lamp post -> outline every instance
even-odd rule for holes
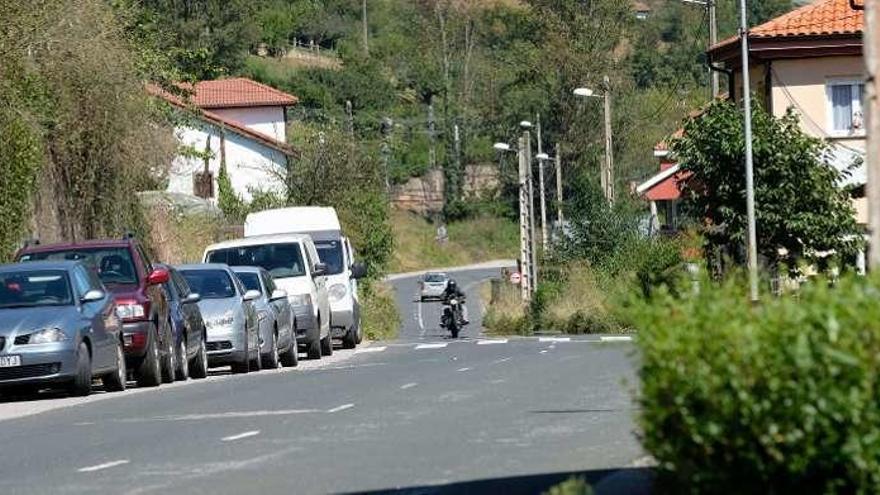
[[[757,302],[759,297],[758,281],[756,223],[755,216],[754,175],[752,141],[751,105],[749,63],[748,23],[747,19],[746,0],[740,0],[740,32],[742,67],[745,147],[746,199],[748,231],[748,264],[750,292],[750,298],[753,302]]]
[[[611,120],[611,104],[610,81],[606,75],[603,80],[604,82],[605,90],[603,94],[597,94],[591,89],[584,87],[577,88],[573,90],[573,94],[578,97],[589,98],[604,98],[605,143],[605,157],[600,177],[601,184],[606,200],[610,203],[614,203],[614,180],[613,157],[613,142]]]
[[[547,223],[546,199],[544,175],[545,162],[552,160],[547,153],[540,152],[534,157],[538,160],[539,170],[539,195],[541,218],[542,242],[545,250],[549,250],[549,241]]]

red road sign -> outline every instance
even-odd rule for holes
[[[510,275],[510,282],[517,285],[521,283],[521,276],[519,272],[512,272]]]

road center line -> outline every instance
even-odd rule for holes
[[[600,342],[627,342],[632,341],[632,336],[600,336]]]
[[[430,349],[436,349],[443,348],[447,347],[448,343],[429,343],[427,344],[420,344],[415,347],[415,350]]]
[[[426,331],[424,324],[423,315],[423,304],[420,300],[417,304],[417,320],[419,325],[420,331],[420,336],[424,336]]]
[[[225,442],[234,441],[254,436],[258,435],[261,432],[258,430],[249,431],[245,432],[235,435],[224,437],[220,440]]]
[[[539,337],[538,341],[543,343],[550,342],[570,342],[572,338],[568,337]]]
[[[459,372],[464,372],[469,371],[473,368],[468,367],[464,367],[457,370]]]
[[[548,353],[548,350],[541,350],[540,352],[541,354],[545,354]]]
[[[373,353],[385,351],[388,348],[385,346],[380,346],[376,347],[371,347],[363,348],[355,350],[355,354],[368,353]]]
[[[412,383],[408,383],[401,386],[400,389],[405,390],[417,386],[417,383],[411,382]]]
[[[330,413],[334,413],[349,409],[354,407],[354,403],[351,403],[342,405],[339,406],[331,409],[326,412]]]
[[[110,468],[126,464],[130,462],[129,460],[118,460],[91,466],[85,467],[78,469],[78,472],[86,473],[89,472],[93,472]]]
[[[486,339],[484,340],[478,340],[476,344],[480,345],[505,344],[508,343],[508,339]]]
[[[511,360],[513,358],[511,357],[507,357],[503,358],[493,361],[492,364],[500,364]]]

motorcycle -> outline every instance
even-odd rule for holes
[[[452,338],[458,338],[461,329],[464,325],[462,306],[465,302],[457,298],[451,298],[443,302],[444,307],[443,314],[441,318],[441,327],[448,329],[451,332]]]

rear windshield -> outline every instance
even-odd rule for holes
[[[192,292],[197,293],[204,299],[218,299],[235,297],[236,293],[232,280],[226,271],[222,270],[180,270]]]
[[[299,243],[284,243],[237,247],[215,250],[208,253],[206,263],[222,263],[232,266],[257,266],[263,268],[269,272],[273,278],[281,278],[302,276],[306,274]]]
[[[137,272],[129,249],[125,247],[118,248],[77,248],[48,252],[25,253],[17,260],[24,262],[29,261],[50,260],[54,261],[65,260],[81,260],[84,265],[96,271],[102,282],[107,285],[133,285],[138,283]]]
[[[0,308],[5,308],[72,305],[73,301],[69,280],[66,272],[61,270],[36,270],[34,271],[20,271],[0,273]]]
[[[236,275],[242,283],[247,291],[254,290],[263,293],[260,285],[259,276],[257,273],[247,272],[236,272]]]
[[[425,281],[431,283],[439,283],[444,282],[448,279],[445,275],[441,274],[427,274],[425,277]]]
[[[338,274],[343,272],[344,268],[342,246],[340,241],[323,241],[315,243],[319,258],[321,262],[327,264],[327,274]]]

